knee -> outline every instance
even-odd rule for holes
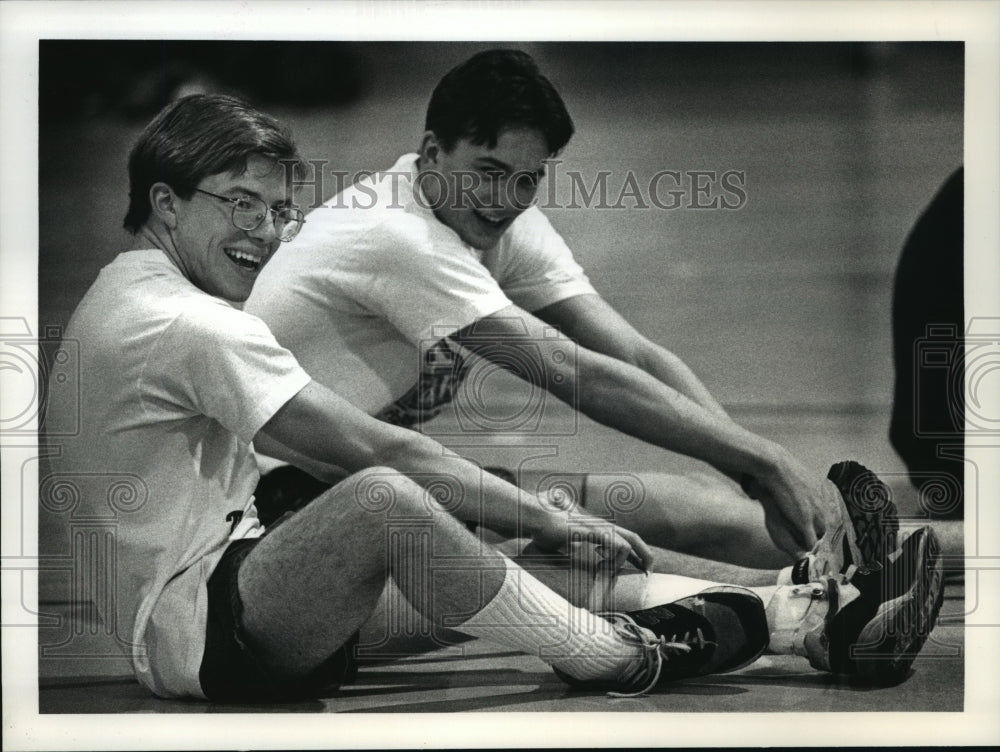
[[[399,471],[387,466],[373,466],[357,472],[348,477],[344,482],[359,488],[365,489],[374,488],[390,488],[397,492],[404,491],[415,485],[411,479]]]
[[[389,467],[377,466],[360,471],[347,479],[355,506],[361,511],[380,520],[384,520],[388,517],[407,518],[415,518],[431,516],[438,511],[436,502],[419,484],[407,476]]]
[[[334,489],[337,494],[337,503],[351,505],[355,517],[363,518],[368,525],[381,526],[389,520],[400,525],[404,522],[443,524],[454,521],[453,513],[469,494],[469,490],[463,487],[457,478],[444,474],[421,477],[421,484],[392,468],[379,466],[365,469],[349,477]]]
[[[376,536],[382,528],[387,512],[399,504],[399,498],[412,495],[415,485],[407,478],[389,467],[371,467],[349,476],[313,500],[302,512],[311,517],[310,524],[339,536],[348,532],[361,537]]]

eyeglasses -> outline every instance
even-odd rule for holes
[[[279,209],[274,209],[270,207],[261,199],[249,197],[232,198],[215,194],[201,189],[195,188],[196,192],[204,194],[233,205],[231,221],[236,228],[246,231],[256,230],[265,220],[270,212],[273,216],[274,230],[280,241],[285,242],[291,241],[298,233],[306,220],[301,210],[291,207],[283,207]]]

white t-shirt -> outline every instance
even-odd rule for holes
[[[305,372],[259,320],[194,287],[159,249],[123,253],[103,270],[74,313],[63,339],[79,348],[79,397],[57,389],[47,412],[50,425],[72,425],[66,413],[79,409],[79,435],[48,439],[60,452],[51,462],[54,474],[42,480],[42,503],[64,500],[67,526],[102,528],[106,586],[111,589],[112,620],[120,643],[130,650],[136,677],[159,697],[204,696],[198,678],[204,648],[207,610],[206,582],[230,539],[260,535],[252,495],[259,477],[251,441],[262,426],[310,380]]]
[[[245,309],[264,320],[282,345],[288,348],[311,376],[369,414],[406,426],[433,416],[454,395],[457,368],[451,355],[445,368],[435,368],[435,342],[513,303],[530,312],[567,298],[595,291],[563,240],[536,206],[520,214],[495,247],[483,252],[464,243],[456,233],[436,218],[421,194],[415,194],[416,154],[405,155],[390,169],[353,185],[310,213],[297,239],[282,246],[259,275]]]

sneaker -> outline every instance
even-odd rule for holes
[[[856,574],[849,582],[837,577],[827,577],[825,581],[812,584],[814,597],[828,600],[829,607],[822,622],[804,631],[801,645],[814,668],[857,677],[868,683],[881,685],[894,684],[903,680],[934,626],[943,600],[943,567],[938,540],[932,528],[926,526],[913,532],[900,547],[886,558],[882,571]]]
[[[887,555],[894,549],[898,528],[898,512],[892,500],[889,488],[872,472],[857,462],[850,461],[834,464],[826,477],[836,485],[844,501],[844,512],[840,524],[826,531],[811,552],[792,568],[790,579],[792,584],[806,584],[820,581],[827,576],[840,574],[850,578],[854,571],[875,572],[880,570]]]
[[[662,682],[735,670],[756,660],[768,644],[768,628],[762,600],[752,592],[736,587],[718,586],[672,603],[627,613],[606,612],[598,614],[610,621],[622,638],[643,648],[643,660],[633,665],[615,682],[600,680],[577,680],[555,669],[560,678],[576,688],[603,690],[611,697],[631,697],[645,694]]]

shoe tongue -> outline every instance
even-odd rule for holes
[[[808,584],[810,581],[809,571],[810,573],[810,557],[806,556],[799,560],[792,568],[791,577],[792,584]]]
[[[715,649],[716,635],[714,629],[715,625],[707,619],[698,596],[692,596],[676,602],[642,610],[630,614],[636,623],[649,629],[669,642],[679,642],[690,640],[690,651],[672,650],[669,653],[670,672],[678,676],[691,675],[686,673],[689,669],[697,669],[696,673],[701,674],[708,672],[701,670]],[[699,628],[703,639],[704,646],[700,648],[697,641]]]

